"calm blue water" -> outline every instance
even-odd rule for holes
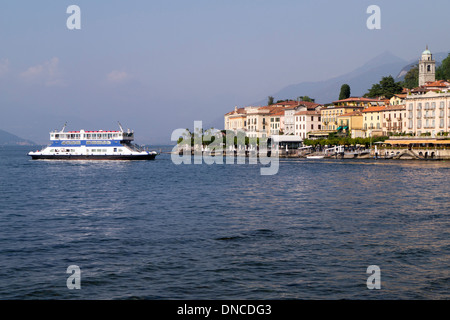
[[[352,160],[283,160],[276,176],[260,176],[259,165],[173,165],[168,154],[163,154],[154,161],[96,162],[32,161],[26,155],[27,147],[2,147],[0,154],[0,299],[450,299],[450,162],[435,162]],[[81,269],[81,290],[69,290],[66,285],[68,265],[78,265]],[[381,270],[381,290],[369,290],[366,286],[368,265],[378,265]]]

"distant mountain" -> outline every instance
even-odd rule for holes
[[[403,81],[404,77],[411,68],[418,64],[419,60],[420,59],[417,59],[410,61],[410,63],[401,69],[395,79],[397,81]],[[442,63],[443,60],[448,57],[449,52],[442,52],[434,54],[433,53],[433,58],[436,62],[436,67],[439,67]]]
[[[378,83],[383,76],[391,75],[394,77],[399,74],[399,70],[402,70],[408,62],[388,52],[384,52],[366,63],[362,66],[349,73],[328,80],[313,82],[304,82],[287,86],[275,94],[271,94],[276,100],[287,99],[296,99],[297,97],[306,95],[312,98],[318,103],[329,103],[338,100],[341,85],[346,83],[351,86],[351,96],[362,96],[371,88],[374,83]],[[252,104],[255,105],[265,105],[267,102],[267,98]]]
[[[15,135],[0,129],[0,145],[36,145],[36,143],[32,142],[33,141],[23,139]]]

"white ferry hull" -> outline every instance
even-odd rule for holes
[[[156,153],[152,153],[136,155],[50,155],[34,153],[29,152],[31,153],[27,154],[34,160],[154,160],[157,154]]]

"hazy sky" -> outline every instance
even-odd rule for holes
[[[49,130],[61,128],[66,120],[71,130],[117,129],[117,120],[125,127],[135,130],[137,143],[167,143],[174,128],[193,128],[193,120],[202,120],[205,126],[212,124],[223,126],[223,114],[233,109],[235,105],[242,106],[261,100],[288,85],[305,81],[323,80],[349,72],[386,50],[406,60],[418,58],[427,43],[433,52],[450,51],[450,0],[415,1],[353,0],[275,1],[251,0],[177,0],[115,1],[107,0],[35,1],[5,0],[0,2],[0,129],[40,143],[47,142]],[[381,9],[381,30],[369,30],[366,25],[368,5],[378,5]],[[81,30],[69,30],[66,25],[68,6],[75,4],[81,8]]]

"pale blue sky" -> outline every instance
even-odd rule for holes
[[[221,126],[224,113],[233,109],[235,105],[242,106],[263,99],[288,85],[305,81],[323,80],[349,72],[386,50],[406,60],[417,58],[427,43],[433,52],[450,51],[450,0],[413,1],[357,0],[333,1],[318,0],[312,1],[215,0],[101,1],[72,0],[68,1],[10,1],[0,2],[0,128],[40,143],[48,141],[48,131],[61,127],[66,120],[70,129],[115,129],[117,121],[136,131],[137,143],[164,143],[170,141],[170,133],[177,128],[193,127],[193,120],[202,120],[205,125],[219,121]],[[366,29],[367,7],[373,4],[381,7],[381,30]],[[81,8],[81,30],[68,30],[66,8],[74,3]]]

